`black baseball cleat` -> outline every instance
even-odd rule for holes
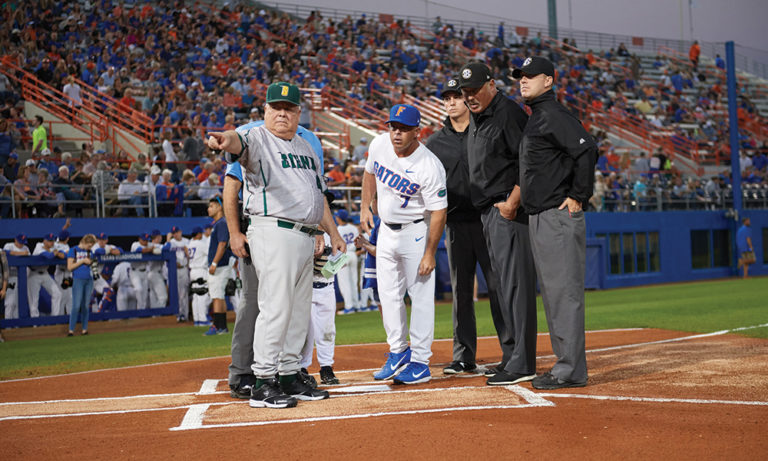
[[[255,382],[255,377],[252,375],[242,375],[239,382],[237,386],[230,386],[230,393],[231,397],[239,399],[250,399],[251,397],[252,389]]]
[[[310,374],[306,368],[301,368],[297,375],[297,378],[302,381],[311,388],[316,389],[318,386],[316,379]]]
[[[586,381],[582,382],[573,382],[560,379],[551,374],[551,371],[533,378],[532,382],[532,386],[537,389],[542,390],[551,390],[563,388],[578,387],[585,387],[587,383]]]
[[[532,380],[537,375],[533,374],[527,374],[509,373],[504,371],[500,371],[493,376],[489,378],[486,383],[488,385],[511,385],[523,382]]]
[[[257,408],[284,408],[295,407],[297,404],[297,399],[285,394],[281,389],[278,382],[274,377],[264,382],[259,388],[253,388],[249,402],[250,407]]]
[[[331,366],[322,366],[320,370],[321,383],[327,385],[336,385],[340,383],[339,379],[335,375]]]
[[[310,401],[321,400],[329,398],[329,393],[326,391],[313,388],[308,385],[302,380],[297,378],[289,383],[280,383],[280,387],[283,393],[289,395],[298,400]]]
[[[486,377],[491,377],[495,376],[498,372],[503,372],[506,365],[507,364],[501,363],[493,367],[487,368],[483,375]]]
[[[443,373],[449,375],[463,373],[474,373],[477,367],[474,363],[470,363],[458,361],[454,361],[448,366],[443,369]]]

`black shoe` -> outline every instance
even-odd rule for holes
[[[239,399],[250,399],[253,386],[255,382],[255,377],[252,375],[242,375],[239,382],[237,386],[230,386],[230,393],[231,397]]]
[[[549,372],[534,378],[532,381],[532,386],[537,389],[544,390],[550,390],[573,387],[585,387],[587,383],[586,381],[582,382],[572,382],[563,380],[556,377]]]
[[[495,376],[498,372],[503,372],[506,365],[506,364],[502,363],[493,367],[487,368],[483,375],[486,377],[491,377]]]
[[[305,384],[315,390],[318,386],[316,379],[310,374],[306,368],[301,368],[297,374],[297,378]]]
[[[340,383],[339,379],[335,375],[331,366],[322,366],[320,370],[321,383],[327,385],[335,385]]]
[[[282,392],[299,400],[312,401],[325,399],[329,398],[329,393],[326,391],[313,388],[308,385],[302,380],[298,378],[286,384],[281,383],[280,385]]]
[[[443,368],[443,373],[446,374],[473,373],[476,369],[476,365],[473,363],[469,363],[458,361],[454,361],[447,367]]]
[[[272,378],[263,383],[259,388],[252,388],[251,396],[249,401],[249,405],[254,408],[282,408],[295,407],[297,404],[297,399],[289,396],[283,393],[276,379]]]
[[[509,373],[504,371],[500,371],[493,376],[489,378],[486,383],[488,385],[511,385],[534,379],[535,374],[525,374]]]

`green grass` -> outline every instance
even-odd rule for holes
[[[768,284],[764,277],[746,280],[724,280],[589,292],[586,296],[586,326],[588,330],[616,328],[644,327],[703,333],[768,323]],[[98,323],[91,329],[96,333],[86,337],[37,339],[0,343],[0,380],[151,363],[229,355],[231,335],[203,337],[201,328],[166,328],[98,334]],[[374,312],[336,317],[337,344],[382,342],[386,340],[379,313]],[[439,304],[436,310],[435,338],[452,338],[451,306],[447,304]],[[495,336],[488,301],[481,301],[476,308],[479,336]],[[746,336],[768,338],[768,327],[739,332]],[[538,304],[538,331],[548,331],[540,298]]]

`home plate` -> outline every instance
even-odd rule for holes
[[[218,407],[212,407],[205,412],[199,428],[212,427],[258,425],[281,423],[292,423],[355,418],[362,418],[401,414],[429,413],[444,411],[477,410],[496,408],[516,408],[537,406],[510,388],[502,387],[462,387],[385,390],[379,390],[388,387],[383,385],[354,386],[332,390],[347,393],[340,395],[333,395],[330,399],[309,402],[300,401],[297,407],[284,409],[251,408],[246,404],[225,405]],[[378,392],[370,392],[374,387]],[[358,390],[351,393],[350,388]]]
[[[323,389],[329,392],[334,393],[351,393],[374,392],[383,392],[393,390],[389,385],[356,385],[358,386],[334,387],[324,387]]]

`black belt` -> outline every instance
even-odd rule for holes
[[[334,282],[313,282],[313,289],[317,289],[324,288],[332,284]]]
[[[46,271],[34,271],[38,274],[42,275],[46,273]]]
[[[393,230],[400,230],[405,226],[412,224],[418,223],[424,221],[424,219],[422,218],[409,223],[395,223],[397,224],[384,223],[386,226]]]
[[[136,271],[138,271],[143,272],[147,270],[145,269],[136,269]]]
[[[279,219],[276,219],[277,226],[281,228],[297,230],[310,236],[321,235],[323,232],[313,227],[305,226],[300,223]],[[247,217],[249,224],[253,223],[253,219]]]

